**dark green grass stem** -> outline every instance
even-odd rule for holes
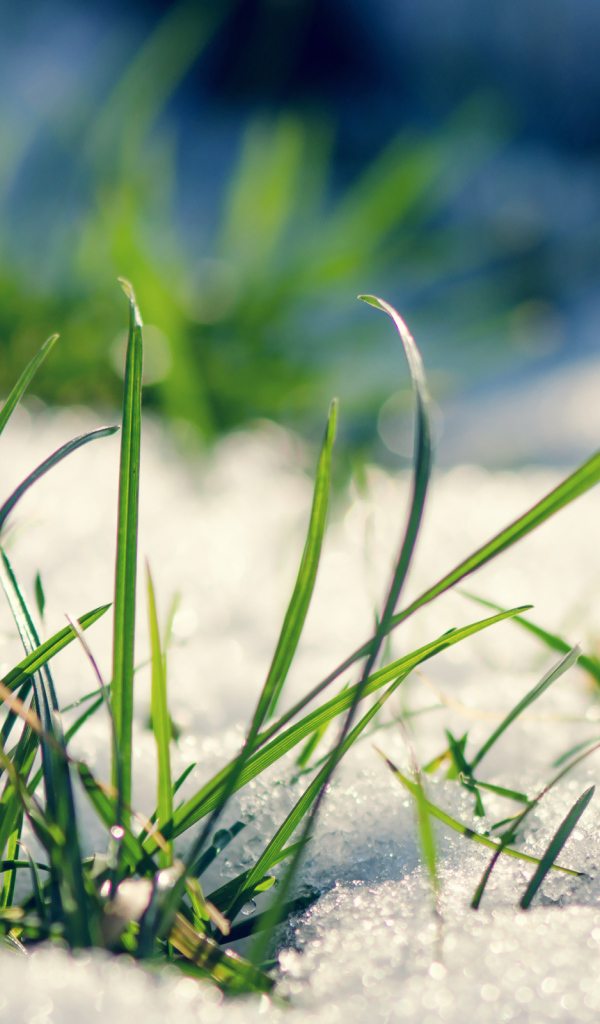
[[[58,338],[58,334],[54,334],[45,341],[36,355],[30,362],[25,369],[5,401],[0,412],[0,434],[2,433],[8,421],[20,399],[26,390],[30,382],[37,370],[48,354]]]
[[[115,787],[121,785],[120,802],[125,809],[131,805],[133,696],[138,522],[140,450],[141,444],[141,400],[143,347],[142,340],[142,323],[132,287],[126,281],[120,280],[129,299],[129,334],[126,359],[120,465],[114,613],[112,703],[118,752],[113,743],[112,776]],[[120,756],[121,774],[117,767]]]
[[[561,851],[593,796],[596,787],[591,785],[577,800],[568,813],[556,832],[542,857],[538,866],[520,902],[521,909],[528,909],[535,895],[552,866],[556,858]]]

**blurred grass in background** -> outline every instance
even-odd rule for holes
[[[477,96],[459,106],[441,128],[402,129],[360,172],[343,184],[334,183],[335,124],[316,110],[250,111],[238,151],[218,197],[214,231],[192,248],[177,217],[178,139],[169,104],[183,80],[211,43],[232,6],[184,2],[173,5],[117,76],[107,95],[97,101],[81,89],[51,115],[45,127],[68,160],[70,172],[51,215],[40,219],[34,205],[16,221],[11,211],[15,190],[36,158],[36,137],[0,121],[0,393],[5,392],[46,335],[58,330],[62,338],[36,378],[35,392],[44,402],[117,406],[124,350],[122,297],[115,281],[120,274],[133,282],[146,319],[145,403],[169,417],[181,432],[206,439],[260,416],[273,418],[311,435],[334,393],[341,395],[346,443],[367,450],[376,436],[377,411],[403,381],[394,339],[360,310],[354,296],[363,291],[385,294],[408,317],[431,364],[433,389],[440,394],[453,385],[450,367],[473,374],[491,357],[498,359],[511,307],[528,296],[529,280],[522,274],[522,253],[481,232],[481,224],[451,215],[454,202],[506,139],[506,119],[490,96]],[[22,238],[32,231],[36,259],[22,257]],[[33,175],[43,189],[44,166]]]

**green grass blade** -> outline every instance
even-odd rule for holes
[[[12,691],[16,690],[28,681],[32,675],[75,639],[75,634],[70,626],[62,629],[37,647],[2,678],[1,682]],[[101,618],[111,606],[107,603],[81,616],[78,620],[80,628],[85,630]]]
[[[37,467],[13,492],[0,508],[0,531],[8,516],[20,499],[33,484],[52,468],[74,451],[91,441],[113,435],[119,428],[112,426],[94,430],[75,438],[63,445]]]
[[[36,575],[34,584],[36,604],[41,621],[43,620],[46,600],[40,573],[38,572]]]
[[[112,828],[117,820],[117,809],[116,802],[107,794],[105,790],[97,781],[88,766],[83,762],[77,762],[76,767],[85,792],[91,804],[99,818],[108,829]],[[122,849],[124,858],[129,865],[142,873],[147,874],[153,877],[156,872],[156,864],[143,848],[139,840],[131,831],[130,826],[123,825],[125,832]]]
[[[119,501],[114,609],[112,703],[121,768],[118,772],[119,755],[113,743],[113,784],[118,785],[121,773],[121,802],[124,807],[131,805],[131,773],[132,739],[137,546],[141,428],[142,348],[142,323],[132,287],[127,282],[121,281],[129,299],[129,336],[126,360],[124,391],[119,486]]]
[[[597,452],[543,498],[458,565],[434,585],[418,597],[405,609],[393,617],[391,628],[396,626],[426,604],[430,602],[471,574],[502,552],[508,549],[561,509],[595,485],[600,479],[600,452]]]
[[[305,717],[279,736],[267,742],[268,738],[274,734],[271,728],[261,735],[264,744],[248,760],[236,782],[236,789],[240,788],[263,771],[321,726],[325,725],[352,706],[356,692],[356,687],[349,687]],[[369,696],[396,677],[404,679],[414,667],[438,653],[480,631],[518,613],[521,609],[516,609],[511,612],[503,612],[454,631],[447,632],[436,640],[372,674],[363,693],[363,698]],[[174,813],[174,837],[181,834],[219,803],[223,785],[235,762],[231,762],[211,781]]]
[[[501,796],[514,801],[527,804],[530,802],[528,796],[521,792],[478,780],[474,779],[473,780],[474,785]]]
[[[499,847],[485,870],[475,893],[471,904],[474,909],[478,909],[488,881],[500,854],[509,843],[514,841],[519,827],[546,794],[567,774],[577,765],[600,747],[600,743],[595,743],[569,763],[543,787],[519,814],[502,822],[497,823],[496,829],[505,823],[509,826],[501,836]]]
[[[0,907],[3,909],[12,906],[16,879],[16,869],[9,869],[4,872],[2,887],[0,894]],[[5,856],[7,860],[14,860],[20,839],[22,827],[23,816],[21,812],[18,816],[17,825],[11,834],[6,845]]]
[[[463,786],[473,793],[475,800],[474,814],[479,817],[483,817],[485,813],[481,797],[475,785],[472,772],[472,767],[466,760],[464,754],[464,750],[466,735],[461,741],[457,741],[450,731],[446,729],[446,736],[448,740],[450,753],[454,764],[455,777],[459,778]],[[448,778],[452,777],[450,771],[447,776]]]
[[[534,897],[579,820],[591,800],[595,790],[595,786],[591,786],[578,799],[570,810],[558,829],[544,853],[536,870],[520,902],[521,908],[525,910],[529,907]]]
[[[542,678],[505,717],[496,729],[471,760],[471,769],[474,770],[498,739],[514,720],[536,700],[559,678],[578,660],[580,653],[580,646],[575,646],[565,657],[548,671]]]
[[[314,826],[327,785],[346,747],[345,740],[349,735],[356,711],[384,641],[390,630],[392,617],[400,596],[411,562],[422,518],[431,470],[432,452],[429,407],[430,403],[423,364],[420,354],[408,329],[396,310],[385,301],[373,296],[359,297],[389,315],[396,327],[402,343],[409,369],[415,404],[415,433],[411,498],[408,518],[399,554],[381,616],[368,649],[360,680],[342,726],[337,744],[332,750],[328,761],[317,777],[321,779],[321,787],[310,810],[303,833],[303,839],[308,838]],[[295,856],[281,885],[277,898],[271,911],[273,928],[285,903],[292,879],[299,863],[300,853]],[[264,954],[268,940],[268,930],[257,939],[252,960],[259,963]]]
[[[494,850],[500,849],[502,844],[476,832],[472,829],[455,819],[432,803],[427,801],[429,814],[465,837]],[[385,757],[385,761],[392,772],[411,794],[416,797],[416,784],[401,773],[389,758]],[[523,853],[508,846],[501,848],[502,853],[514,858],[537,865],[540,863],[539,859]],[[574,876],[580,876],[580,872],[553,863],[550,868]]]
[[[539,639],[550,649],[562,653],[567,653],[572,649],[570,644],[561,637],[546,630],[524,617],[516,616],[514,621]],[[600,683],[600,659],[580,653],[577,663],[590,674],[599,685]],[[497,610],[502,610],[501,606],[477,596],[467,591],[461,590],[460,592],[471,600],[483,606]]]
[[[255,746],[257,735],[265,719],[274,708],[283,686],[302,631],[313,591],[319,562],[326,521],[329,498],[332,453],[336,430],[338,404],[335,400],[331,406],[318,466],[308,532],[298,576],[286,614],[274,656],[244,744],[220,792],[220,800],[212,807],[210,816],[192,846],[186,858],[186,872],[192,873],[206,841],[232,794],[238,786],[238,780]],[[165,901],[158,927],[160,934],[166,934],[169,919],[173,914],[185,887],[185,875],[183,875]]]
[[[273,715],[298,644],[308,610],[314,588],[325,529],[329,502],[332,452],[336,433],[338,413],[338,401],[333,400],[331,407],[316,474],[313,500],[306,541],[297,578],[264,688],[256,710],[251,732],[256,735],[266,717]]]
[[[0,412],[0,434],[1,434],[20,399],[26,390],[30,382],[37,370],[48,354],[58,338],[58,333],[51,336],[44,342],[36,356],[32,359],[23,372],[4,403]]]
[[[157,818],[160,831],[165,824],[171,821],[173,809],[170,758],[171,726],[167,698],[167,686],[163,654],[161,647],[154,588],[149,565],[147,565],[147,579],[152,668],[151,689],[151,709],[152,725],[157,747],[158,771]],[[159,852],[159,864],[161,868],[170,866],[172,859],[172,844],[168,844],[168,850]]]

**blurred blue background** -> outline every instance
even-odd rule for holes
[[[115,283],[118,274],[133,281],[146,323],[146,404],[168,416],[181,437],[208,439],[255,418],[270,417],[316,438],[332,394],[341,398],[346,449],[385,460],[408,454],[404,420],[410,401],[397,342],[385,318],[355,301],[359,292],[376,292],[395,304],[409,324],[424,355],[434,396],[448,414],[448,436],[461,445],[457,410],[478,402],[491,407],[494,394],[579,368],[587,377],[598,353],[600,236],[600,7],[595,0],[487,0],[232,0],[172,3],[96,0],[0,0],[0,392],[5,392],[46,335],[59,330],[62,338],[36,380],[35,392],[43,402],[115,405],[119,401],[125,303]]]

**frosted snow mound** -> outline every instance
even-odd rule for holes
[[[22,1024],[77,1024],[86,1019],[121,1024],[137,1011],[148,1020],[234,1024],[269,1019],[327,1022],[550,1021],[598,1021],[600,921],[598,859],[600,796],[593,799],[561,855],[561,862],[585,873],[581,879],[551,874],[528,914],[514,910],[534,869],[507,859],[497,866],[478,914],[468,904],[490,854],[442,826],[437,830],[442,888],[441,919],[435,916],[429,884],[421,869],[411,801],[372,748],[374,743],[401,767],[410,763],[394,714],[416,712],[412,742],[422,764],[445,748],[444,726],[469,735],[473,751],[556,658],[513,624],[503,623],[430,661],[391,698],[387,720],[347,758],[330,789],[298,883],[321,893],[311,909],[290,924],[280,943],[280,993],[290,997],[292,1010],[284,1013],[271,1001],[224,1004],[217,993],[168,972],[157,979],[123,959],[41,950],[27,957],[0,956],[0,1019]],[[312,491],[305,452],[284,432],[268,426],[226,439],[203,464],[184,464],[152,423],[143,438],[141,554],[150,558],[163,616],[174,591],[182,591],[169,680],[173,716],[183,730],[173,755],[173,774],[196,762],[181,794],[187,798],[235,751],[267,670],[301,554]],[[119,438],[110,438],[80,450],[26,495],[13,517],[7,546],[18,577],[28,593],[40,569],[47,597],[46,635],[64,626],[64,611],[78,614],[111,599]],[[406,513],[409,479],[372,469],[367,499],[354,492],[336,501],[311,612],[284,698],[291,702],[317,682],[370,633],[374,609],[380,606]],[[600,557],[596,556],[600,494],[592,491],[468,582],[470,590],[506,606],[534,603],[533,620],[594,652],[600,623]],[[493,474],[474,467],[458,467],[436,477],[405,600],[420,592],[555,485],[559,476],[545,468]],[[600,734],[600,708],[587,675],[573,668],[514,726],[481,763],[481,778],[532,793],[552,775],[551,763],[571,746]],[[213,868],[213,885],[253,862],[300,792],[306,777],[295,780],[292,756],[238,793],[223,825],[240,818],[250,822]],[[59,444],[98,423],[76,410],[33,418],[20,410],[0,443],[1,473],[6,493]],[[520,849],[538,856],[579,794],[598,777],[596,754],[542,802],[520,836]],[[392,638],[391,650],[396,656],[487,613],[464,597],[451,593],[405,624]],[[147,729],[149,679],[139,671],[134,760],[136,806],[148,813],[155,801],[154,739]],[[74,645],[53,664],[62,703],[79,699],[96,685],[86,661]],[[108,728],[99,714],[73,740],[73,755],[86,759],[102,778],[108,776]],[[429,798],[474,828],[471,796],[438,773],[428,781]],[[87,634],[104,674],[110,674],[110,624],[108,615]],[[7,613],[0,620],[0,660],[4,671],[22,656]],[[107,836],[84,802],[80,801],[86,851],[104,848]],[[146,658],[144,580],[140,572],[138,661]],[[512,805],[492,794],[485,801],[489,824],[511,813]]]

